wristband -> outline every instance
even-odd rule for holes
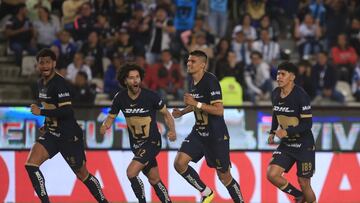
[[[200,103],[199,101],[196,106],[198,109],[201,109],[202,105],[201,101]]]

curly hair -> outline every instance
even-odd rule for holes
[[[135,63],[124,63],[126,64],[122,65],[118,73],[117,78],[117,79],[121,85],[121,86],[126,87],[125,82],[125,81],[128,76],[129,72],[134,70],[139,72],[139,73],[141,80],[142,81],[144,77],[145,73],[144,69],[137,64]]]

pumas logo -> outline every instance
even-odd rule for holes
[[[284,107],[274,106],[273,109],[274,111],[281,112],[288,112],[286,113],[294,112],[294,110],[290,110],[289,107]]]
[[[142,108],[135,108],[131,109],[125,109],[125,113],[131,114],[140,113],[145,113],[149,112],[149,110],[145,110]]]

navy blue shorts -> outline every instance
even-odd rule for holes
[[[149,174],[150,169],[157,166],[158,165],[157,162],[156,157],[159,153],[161,149],[161,140],[157,141],[149,141],[142,145],[140,148],[136,149],[133,150],[135,156],[134,156],[133,160],[139,161],[141,163],[145,165],[144,169],[141,171],[146,175],[148,172]]]
[[[191,157],[193,162],[198,162],[204,155],[208,166],[212,168],[215,168],[223,173],[227,171],[231,165],[229,151],[229,135],[223,135],[216,138],[210,136],[206,137],[201,137],[194,129],[184,140],[179,150],[181,152],[185,153]]]
[[[309,147],[311,148],[300,149],[296,152],[280,148],[273,152],[273,157],[270,163],[270,164],[274,164],[279,166],[285,169],[285,172],[288,172],[294,164],[295,162],[297,166],[297,177],[311,178],[315,172],[315,147]]]
[[[86,158],[84,150],[84,143],[83,134],[76,136],[74,136],[74,138],[70,140],[57,137],[48,132],[46,132],[43,136],[39,136],[37,140],[37,142],[44,146],[48,153],[50,158],[54,157],[59,151],[63,157],[68,164],[74,172],[78,171],[83,165],[86,161]]]

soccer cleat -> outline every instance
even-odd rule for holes
[[[215,195],[214,194],[212,190],[211,193],[208,195],[207,196],[203,196],[201,200],[201,203],[211,203],[211,202],[213,199]]]
[[[294,200],[295,203],[305,203],[306,201],[305,202],[305,197],[303,196],[299,196],[301,197],[296,197]]]

